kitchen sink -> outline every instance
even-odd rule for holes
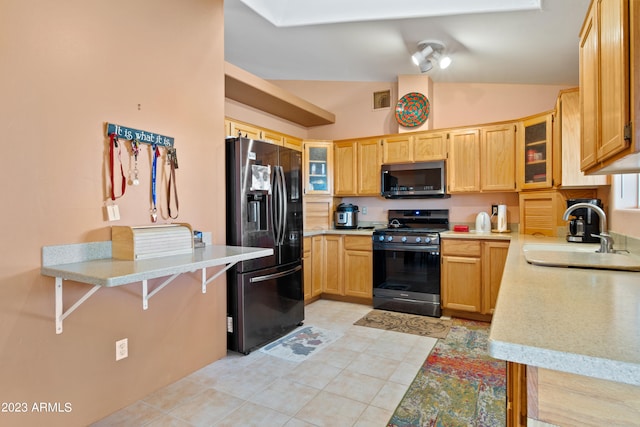
[[[566,268],[571,267],[615,270],[632,271],[640,271],[640,257],[627,253],[598,253],[595,251],[599,248],[599,244],[569,244],[527,244],[523,245],[523,251],[525,258],[529,263],[537,265],[553,267],[562,267]]]

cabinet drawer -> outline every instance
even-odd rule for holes
[[[306,253],[310,253],[312,249],[312,241],[311,237],[304,237],[303,242],[303,251],[306,255]]]
[[[442,239],[442,247],[441,249],[442,255],[454,255],[465,256],[480,257],[481,253],[481,242],[472,240],[462,240]]]
[[[353,250],[372,251],[372,238],[368,236],[352,236],[346,235],[344,238],[344,248],[348,250]]]

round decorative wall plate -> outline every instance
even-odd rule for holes
[[[397,103],[395,115],[397,122],[401,125],[407,127],[413,127],[421,125],[427,120],[430,110],[430,104],[428,99],[423,94],[416,92],[412,92],[403,96]]]

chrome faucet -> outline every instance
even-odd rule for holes
[[[599,218],[600,235],[592,234],[591,236],[600,238],[600,249],[596,252],[605,253],[614,253],[613,244],[614,242],[612,237],[607,233],[607,225],[606,214],[599,206],[588,203],[577,203],[567,208],[563,215],[563,220],[567,221],[569,219],[569,215],[576,209],[585,208],[591,209],[596,212]]]

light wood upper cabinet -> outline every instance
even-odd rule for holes
[[[449,158],[447,162],[447,173],[448,193],[475,192],[480,191],[480,153],[479,130],[474,128],[453,131],[449,133]]]
[[[356,163],[357,150],[355,141],[343,141],[334,143],[334,158],[335,162],[334,177],[334,194],[338,196],[355,195],[356,193],[357,172]]]
[[[598,109],[598,86],[599,72],[598,49],[598,26],[596,12],[599,4],[592,2],[580,35],[579,56],[579,66],[580,70],[579,77],[580,92],[581,146],[580,166],[583,171],[595,166],[597,161]]]
[[[553,113],[545,113],[523,120],[520,125],[520,129],[518,140],[518,177],[520,189],[538,189],[551,188],[553,185],[552,174],[553,148],[552,150],[553,138]]]
[[[409,135],[398,135],[392,137],[384,138],[382,143],[383,149],[383,164],[398,163],[405,163],[413,161],[413,136]]]
[[[227,128],[227,132],[229,136],[237,137],[239,136],[258,140],[262,140],[262,129],[254,126],[239,122],[227,120],[225,124],[226,124]]]
[[[598,0],[598,5],[599,43],[598,50],[600,62],[599,71],[599,85],[600,123],[599,142],[597,146],[597,155],[599,162],[627,148],[628,142],[624,136],[624,127],[629,121],[629,91],[622,89],[629,86],[628,58],[629,54],[628,37],[628,0]]]
[[[554,184],[563,188],[608,185],[608,177],[604,175],[586,175],[581,171],[580,152],[581,141],[580,116],[580,95],[579,88],[561,91],[556,103],[556,118],[554,124],[553,150]]]
[[[607,173],[640,171],[640,161],[638,131],[633,129],[631,123],[638,118],[639,109],[633,107],[640,95],[640,89],[631,85],[632,75],[636,80],[640,75],[639,62],[640,56],[632,54],[630,46],[636,46],[640,41],[640,12],[634,1],[631,8],[629,0],[593,0],[583,26],[580,36],[580,80],[581,96],[580,101],[582,141],[581,154],[581,169],[588,173]]]
[[[238,137],[239,136],[257,140],[262,140],[277,145],[293,149],[301,152],[303,149],[303,140],[299,138],[268,129],[261,128],[256,126],[225,117],[225,131],[228,136]]]
[[[427,132],[414,135],[413,140],[413,160],[416,162],[430,161],[443,160],[447,158],[447,136],[446,132]]]
[[[381,172],[382,157],[381,152],[381,145],[379,139],[369,139],[367,140],[358,141],[357,146],[357,195],[362,195],[379,196],[381,192],[380,176]]]
[[[334,194],[338,196],[349,196],[380,195],[380,177],[381,153],[380,140],[376,138],[373,139],[336,141],[334,145],[334,158],[335,162],[334,185]]]
[[[481,191],[515,191],[516,187],[515,161],[516,141],[516,125],[512,123],[501,125],[489,126],[481,128],[481,163],[480,167],[481,175]]]
[[[382,159],[382,164],[405,163],[443,160],[447,158],[447,132],[425,132],[407,135],[398,135],[384,138],[382,141],[383,150]]]
[[[283,145],[288,148],[294,149],[294,150],[302,152],[303,150],[303,140],[300,138],[298,138],[290,136],[284,136],[283,141]]]
[[[269,130],[264,129],[262,130],[261,131],[261,139],[264,141],[269,142],[276,145],[283,146],[284,144],[284,138],[285,138],[284,134],[277,132]]]
[[[304,160],[304,178],[305,176],[304,190],[305,194],[331,195],[333,190],[333,143],[324,141],[305,141],[303,158]]]

